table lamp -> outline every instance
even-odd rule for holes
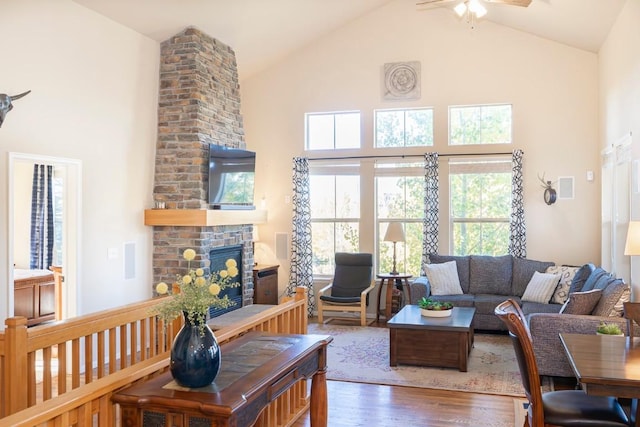
[[[396,242],[405,242],[405,235],[402,223],[396,222],[392,222],[388,225],[383,241],[389,242],[393,242],[393,269],[389,274],[397,275],[399,274],[396,268]]]
[[[627,237],[625,246],[624,255],[634,256],[635,255],[640,255],[640,221],[630,221],[628,227]]]

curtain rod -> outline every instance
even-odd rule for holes
[[[308,158],[309,161],[334,160],[362,159],[371,159],[394,158],[423,157],[424,157],[424,154],[409,154],[405,155],[378,155],[356,156],[332,157],[312,158]],[[494,153],[478,153],[456,154],[438,154],[439,157],[449,157],[462,156],[466,157],[470,156],[505,155],[512,155],[512,152],[498,152]]]

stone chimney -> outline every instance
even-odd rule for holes
[[[158,116],[158,135],[155,164],[154,200],[164,202],[167,209],[207,209],[209,143],[237,148],[245,148],[243,125],[240,109],[240,96],[235,53],[231,48],[194,28],[190,27],[161,44],[160,82]],[[193,248],[198,253],[196,267],[209,268],[209,253],[212,248],[233,245],[242,245],[242,265],[243,305],[251,304],[253,293],[252,273],[253,257],[251,246],[252,224],[227,226],[154,226],[153,239],[153,268],[154,284],[162,280],[172,284],[177,274],[185,274],[187,266],[181,254],[186,248]]]

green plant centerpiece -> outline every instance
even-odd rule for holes
[[[603,335],[608,335],[623,336],[624,334],[619,325],[618,325],[614,323],[610,323],[600,322],[599,326],[597,328],[597,333]]]
[[[454,305],[450,302],[436,301],[426,297],[422,297],[418,304],[421,310],[421,315],[429,317],[445,317],[450,316]]]
[[[164,282],[158,283],[155,289],[158,295],[167,295],[167,300],[157,306],[157,314],[166,326],[179,315],[184,314],[185,321],[198,326],[201,333],[203,333],[207,315],[210,307],[219,308],[227,308],[236,304],[226,296],[220,298],[219,293],[226,288],[237,287],[241,283],[232,281],[239,273],[236,261],[229,258],[225,263],[225,269],[206,275],[203,268],[191,269],[191,262],[196,258],[196,252],[192,249],[186,249],[183,253],[183,258],[188,262],[188,272],[184,276],[177,275],[176,281],[171,288]]]

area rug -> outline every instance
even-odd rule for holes
[[[519,370],[512,345],[507,335],[476,334],[474,346],[470,354],[468,365],[468,372],[460,372],[456,369],[422,367],[402,365],[395,367],[389,367],[389,329],[385,328],[309,323],[307,333],[331,335],[333,339],[328,348],[328,362],[327,379],[333,380],[376,384],[406,386],[514,396],[524,396]]]

